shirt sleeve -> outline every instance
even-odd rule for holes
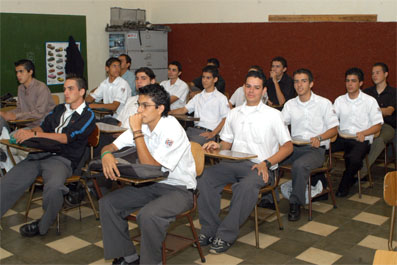
[[[231,104],[235,106],[237,101],[237,99],[239,92],[239,88],[235,90],[235,91],[229,100]]]
[[[279,119],[274,119],[275,125],[273,128],[274,128],[276,137],[280,146],[284,145],[286,142],[291,141],[291,137],[287,127],[284,123],[282,114],[279,111],[278,116],[279,114]]]
[[[133,139],[133,134],[131,129],[129,129],[124,132],[117,138],[113,141],[113,143],[118,149],[119,150],[125,147],[128,147],[135,146],[135,143]]]
[[[324,118],[326,126],[327,131],[328,130],[335,127],[339,125],[339,121],[337,116],[333,108],[334,108],[332,104],[328,99],[326,102],[326,104]]]
[[[182,157],[185,153],[187,148],[189,148],[187,137],[182,127],[176,127],[176,125],[173,129],[169,130],[164,130],[159,140],[157,147],[151,155],[154,159],[164,167],[172,171],[175,169]]]
[[[120,84],[117,90],[117,94],[115,96],[113,100],[114,101],[120,102],[121,104],[125,104],[127,100],[130,95],[131,89],[127,82],[125,80],[121,80]]]
[[[177,89],[172,95],[178,97],[178,99],[185,103],[186,99],[186,98],[189,92],[189,89],[186,83],[181,83],[181,84]]]
[[[370,101],[369,110],[369,114],[368,112],[369,117],[370,127],[380,123],[382,124],[384,123],[382,113],[380,108],[377,102],[374,98],[370,97],[369,96]]]
[[[233,120],[233,113],[231,110],[227,115],[225,123],[220,133],[220,136],[221,140],[222,140],[229,143],[233,143],[234,137],[234,135],[231,124]]]
[[[223,95],[220,105],[220,118],[222,119],[226,117],[230,110],[230,106],[229,106],[227,98],[224,96]]]
[[[286,125],[290,125],[291,123],[290,108],[290,104],[287,104],[290,102],[286,102],[286,104],[284,106],[282,110],[282,114],[283,120]]]
[[[89,94],[97,101],[102,100],[103,98],[103,92],[104,86],[102,82],[94,92],[94,93]]]
[[[185,107],[188,111],[188,113],[192,113],[195,109],[196,103],[197,105],[197,100],[200,95],[201,94],[198,94],[196,95],[191,99],[190,100],[185,106]]]

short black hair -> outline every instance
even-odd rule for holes
[[[210,58],[207,60],[207,64],[209,63],[214,64],[215,67],[218,68],[220,67],[220,63],[218,59],[216,58]]]
[[[32,61],[27,59],[22,59],[18,61],[17,61],[14,63],[15,67],[22,65],[23,65],[26,71],[30,72],[31,70],[33,71],[32,76],[33,77],[35,77],[35,67]]]
[[[167,117],[170,110],[170,96],[168,92],[163,87],[158,84],[150,84],[143,87],[139,88],[139,95],[144,95],[149,96],[156,105],[156,109],[157,108],[161,105],[165,106],[164,107],[164,110],[161,115],[163,117]]]
[[[309,69],[301,68],[299,69],[298,69],[293,73],[293,77],[297,74],[306,74],[308,76],[309,82],[309,83],[313,82],[313,77],[312,73]]]
[[[129,63],[130,65],[128,68],[129,71],[130,69],[130,68],[132,61],[131,57],[127,54],[120,54],[119,57],[122,56],[124,56],[126,60],[126,63]]]
[[[74,80],[76,82],[78,89],[79,90],[84,89],[85,91],[83,98],[87,97],[86,96],[86,93],[88,89],[88,86],[86,81],[84,77],[78,76],[74,74],[71,74],[66,76],[66,80]]]
[[[258,78],[262,80],[262,88],[264,88],[266,80],[266,78],[262,72],[253,70],[254,71],[249,71],[246,76],[245,79],[245,83],[249,77],[251,77]]]
[[[363,71],[359,68],[355,67],[348,69],[345,74],[345,78],[349,75],[356,75],[361,83],[362,80],[363,82],[364,80],[364,75]]]
[[[156,76],[155,75],[152,69],[147,67],[142,67],[138,69],[135,72],[135,77],[138,73],[142,72],[146,74],[150,79],[151,80],[155,79]]]
[[[106,67],[110,67],[112,63],[116,62],[120,62],[118,63],[121,64],[121,62],[118,58],[114,57],[110,57],[106,62]]]
[[[216,76],[217,78],[219,77],[219,73],[217,67],[216,67],[212,65],[208,65],[206,66],[202,69],[202,73],[207,72],[207,73],[211,73],[214,79]]]
[[[262,67],[261,67],[258,65],[253,65],[249,67],[249,71],[253,71],[250,69],[254,69],[262,74],[265,80],[266,83],[266,76],[263,71]]]
[[[178,72],[181,72],[182,70],[182,66],[180,62],[178,61],[173,61],[169,63],[168,66],[170,65],[174,65],[177,66],[178,70]]]
[[[283,68],[286,68],[287,66],[287,61],[284,57],[278,56],[276,57],[274,57],[271,62],[271,63],[275,61],[276,61],[280,62],[283,66]]]
[[[373,67],[378,66],[382,67],[384,73],[389,72],[389,68],[388,68],[387,64],[386,64],[382,62],[378,62],[374,64]]]

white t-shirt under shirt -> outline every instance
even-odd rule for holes
[[[184,130],[178,121],[172,116],[168,116],[161,118],[152,132],[146,124],[142,124],[142,132],[144,135],[144,139],[148,149],[153,158],[160,164],[162,165],[162,171],[169,171],[168,178],[160,182],[171,185],[180,185],[185,186],[189,189],[196,189],[196,172],[194,159],[191,150],[191,146]],[[119,150],[127,146],[135,146],[135,142],[133,139],[133,134],[130,128],[122,134],[113,142]]]
[[[95,91],[91,95],[96,101],[103,100],[103,104],[110,104],[116,101],[121,103],[115,112],[114,111],[113,117],[117,117],[122,110],[127,100],[131,94],[131,89],[126,81],[122,77],[117,77],[111,84],[108,78],[101,83]]]

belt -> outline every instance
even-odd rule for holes
[[[202,127],[198,126],[194,126],[194,128],[195,128],[209,132],[212,132],[212,130]]]

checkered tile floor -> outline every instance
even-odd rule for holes
[[[320,264],[372,264],[374,254],[376,249],[387,249],[387,241],[390,223],[391,207],[387,206],[383,199],[383,185],[384,167],[374,166],[372,170],[375,183],[373,188],[367,187],[363,189],[363,198],[358,198],[358,186],[354,187],[347,198],[337,198],[337,204],[338,208],[334,209],[330,200],[313,203],[313,221],[307,222],[308,210],[302,212],[301,219],[297,222],[288,222],[287,215],[289,205],[287,200],[281,198],[280,205],[284,230],[279,230],[275,216],[268,217],[260,226],[260,249],[255,249],[254,222],[250,218],[241,228],[239,238],[225,254],[217,255],[209,254],[207,246],[203,248],[207,260],[206,264],[303,264],[307,263]],[[82,218],[80,222],[78,209],[69,212],[61,216],[61,235],[56,234],[55,225],[51,228],[47,235],[30,238],[22,238],[18,231],[19,227],[26,222],[24,216],[27,194],[18,202],[13,209],[9,210],[1,221],[2,228],[1,233],[0,264],[111,264],[110,260],[103,260],[103,247],[101,233],[100,222],[96,220],[90,208],[81,207]],[[168,264],[201,264],[196,248],[189,248],[169,259]],[[42,211],[40,203],[34,203],[27,222],[40,217]],[[182,222],[173,226],[176,233],[190,235],[189,228]],[[338,167],[333,172],[334,189],[336,188],[343,170]],[[268,216],[273,211],[266,209],[260,209],[259,215]],[[223,208],[227,208],[229,201],[226,194],[221,204]],[[130,223],[131,234],[137,233],[137,227],[135,223]],[[196,213],[195,224],[198,230],[200,226]],[[228,214],[226,209],[222,214]]]

